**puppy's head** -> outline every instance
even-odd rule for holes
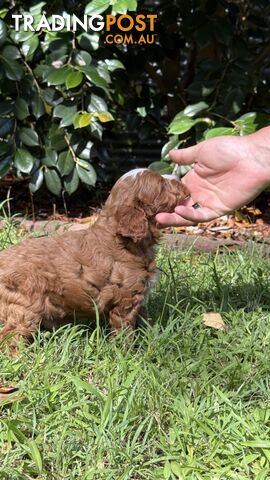
[[[146,169],[135,169],[125,174],[116,182],[106,203],[106,207],[112,208],[117,222],[117,233],[125,237],[129,237],[136,242],[145,238],[148,234],[150,224],[154,224],[155,214],[162,212],[172,213],[176,206],[180,204],[189,194],[187,189],[175,175],[162,175],[156,172]]]

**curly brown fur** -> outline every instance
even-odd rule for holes
[[[164,178],[157,173],[147,170],[142,170],[122,177],[115,185],[95,224],[86,230],[66,233],[60,236],[32,239],[28,239],[0,253],[0,323],[4,325],[0,333],[0,340],[6,339],[10,348],[16,347],[16,343],[21,337],[30,338],[40,324],[49,329],[86,317],[94,316],[95,306],[107,316],[112,331],[117,331],[123,327],[134,327],[148,287],[156,269],[154,254],[154,247],[161,235],[155,223],[155,215],[162,211],[172,212],[176,206],[187,196],[187,191],[180,181]]]

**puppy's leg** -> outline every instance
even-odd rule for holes
[[[110,326],[112,333],[117,333],[122,329],[128,327],[131,329],[135,328],[142,303],[144,298],[143,294],[137,294],[133,297],[125,297],[120,300],[109,312],[109,320]]]
[[[26,308],[20,305],[8,305],[8,317],[4,324],[3,328],[0,332],[0,350],[6,350],[10,355],[15,356],[18,352],[19,343],[24,339],[31,339],[33,333],[36,331],[41,320],[37,314]]]

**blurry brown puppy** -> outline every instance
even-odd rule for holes
[[[124,327],[134,327],[147,290],[156,271],[154,247],[160,236],[155,220],[155,215],[160,212],[170,212],[189,195],[185,186],[173,176],[164,176],[146,169],[137,169],[129,172],[120,178],[114,186],[96,222],[87,230],[66,233],[60,236],[32,239],[28,239],[0,253],[0,324],[4,325],[0,332],[1,350],[6,344],[10,351],[16,353],[17,342],[21,337],[30,338],[40,324],[49,329],[85,318],[95,317],[95,305],[108,319],[111,330],[115,332]]]

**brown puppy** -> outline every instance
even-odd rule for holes
[[[86,230],[66,233],[60,236],[26,240],[0,253],[0,324],[4,325],[0,333],[0,340],[6,339],[10,348],[15,348],[17,340],[21,337],[30,338],[41,322],[47,329],[87,317],[95,316],[95,306],[108,317],[111,329],[115,331],[127,326],[134,327],[148,287],[156,269],[154,257],[154,247],[159,238],[160,234],[155,222],[155,215],[159,212],[173,212],[175,207],[189,194],[183,184],[172,176],[164,176],[146,169],[136,169],[120,178],[114,186],[95,224]]]

